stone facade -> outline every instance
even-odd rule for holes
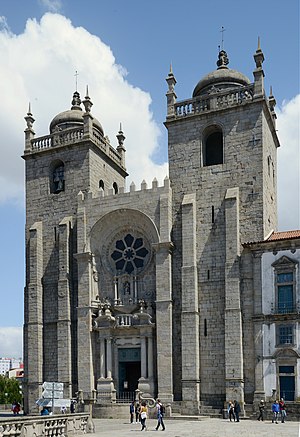
[[[181,412],[198,414],[204,404],[220,408],[229,398],[252,403],[257,393],[268,395],[270,383],[258,381],[264,367],[256,368],[257,345],[256,334],[266,329],[263,324],[253,321],[261,311],[261,284],[257,282],[262,268],[246,243],[250,241],[263,241],[277,227],[276,178],[276,150],[279,145],[275,127],[274,96],[266,98],[263,85],[263,54],[259,46],[255,54],[254,83],[240,73],[227,67],[228,59],[224,50],[219,53],[218,69],[204,77],[197,85],[191,99],[178,103],[175,91],[176,80],[172,71],[168,74],[167,113],[165,125],[168,130],[169,176],[160,188],[155,178],[150,189],[144,181],[138,191],[133,183],[127,193],[125,189],[126,178],[124,136],[121,126],[117,136],[117,148],[113,147],[105,136],[101,124],[91,114],[92,103],[88,94],[82,103],[78,92],[74,93],[71,110],[58,114],[51,122],[49,136],[36,138],[33,129],[34,120],[29,108],[26,120],[24,159],[26,163],[26,273],[24,343],[25,353],[25,411],[33,411],[44,381],[64,382],[64,396],[68,398],[80,394],[81,400],[92,401],[96,397],[98,405],[132,399],[137,389],[146,397],[158,397],[167,403],[181,401]]]

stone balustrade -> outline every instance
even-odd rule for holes
[[[42,436],[44,437],[57,436],[66,437],[82,435],[88,432],[88,425],[89,414],[85,413],[79,413],[77,414],[72,414],[41,416],[24,416],[5,418],[0,418],[0,437],[5,437],[34,436],[38,437]]]
[[[175,111],[175,118],[185,116],[193,115],[208,111],[213,110],[223,109],[227,107],[239,105],[247,101],[253,101],[253,85],[250,85],[246,87],[240,87],[233,89],[229,91],[217,92],[209,96],[201,98],[198,97],[182,101],[175,103],[174,107]]]
[[[56,132],[49,135],[31,139],[30,142],[30,148],[25,150],[25,153],[35,152],[40,151],[54,147],[58,147],[64,145],[71,145],[84,139],[84,133],[83,128],[77,128],[75,129],[68,129],[61,131]],[[106,154],[115,162],[122,167],[122,159],[118,152],[110,145],[108,141],[100,136],[95,130],[93,130],[92,137],[92,141]]]

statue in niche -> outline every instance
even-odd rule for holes
[[[130,285],[129,281],[125,281],[123,285],[123,289],[124,295],[130,295],[131,293],[130,289]]]

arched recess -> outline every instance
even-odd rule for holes
[[[55,160],[50,164],[49,173],[49,179],[50,193],[57,194],[65,190],[65,166],[62,160]]]
[[[209,126],[204,130],[202,139],[203,149],[203,165],[208,166],[222,164],[224,163],[223,136],[223,132],[222,128],[218,125],[214,124]]]
[[[101,263],[110,273],[114,275],[121,272],[137,274],[144,269],[151,259],[153,254],[152,245],[159,242],[159,235],[157,227],[150,217],[138,210],[124,208],[112,211],[98,220],[92,228],[90,234],[90,247],[92,253],[101,259]],[[129,266],[131,262],[133,269]],[[125,262],[117,262],[121,260]]]

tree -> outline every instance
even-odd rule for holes
[[[15,402],[23,403],[22,402],[22,392],[19,383],[16,378],[9,378],[5,376],[1,375],[0,376],[0,404],[11,404]]]

